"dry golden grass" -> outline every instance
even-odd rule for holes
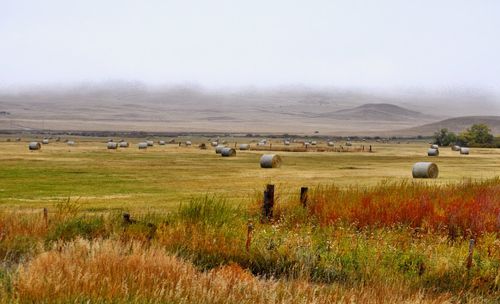
[[[285,282],[281,280],[261,279],[255,277],[234,263],[206,272],[200,272],[187,262],[166,253],[160,248],[145,248],[139,243],[124,244],[118,241],[106,240],[88,241],[79,239],[65,245],[58,245],[56,249],[41,254],[19,269],[19,274],[15,282],[16,298],[20,303],[74,303],[95,302],[104,303],[284,303],[333,303],[337,302],[354,303],[444,303],[451,295],[442,294],[438,296],[421,292],[414,293],[398,282],[376,286],[368,286],[361,288],[345,288],[339,285],[320,285],[302,281]]]

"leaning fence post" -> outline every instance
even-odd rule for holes
[[[301,187],[300,196],[300,201],[303,207],[305,207],[307,206],[308,198],[308,187]]]
[[[264,220],[269,219],[271,219],[273,215],[274,197],[274,185],[272,184],[268,184],[264,193],[263,212]]]
[[[43,218],[45,225],[45,227],[48,227],[48,210],[47,208],[43,208]]]
[[[246,251],[249,252],[252,238],[253,230],[254,229],[252,221],[249,221],[247,225],[247,236],[246,247]]]
[[[474,239],[470,239],[469,244],[469,249],[466,266],[466,267],[469,272],[472,266],[473,254],[474,246],[475,242]]]

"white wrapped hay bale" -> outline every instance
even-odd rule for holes
[[[138,148],[141,149],[147,149],[148,147],[148,143],[146,142],[142,142],[138,144]]]
[[[436,164],[431,162],[419,162],[415,163],[412,170],[412,174],[413,178],[437,178],[439,172],[438,168]]]
[[[161,140],[157,143],[159,143],[159,145],[164,145],[167,143],[163,140]]]
[[[428,150],[428,156],[439,156],[439,151],[440,150],[431,148],[429,149]]]
[[[67,141],[67,145],[70,146],[74,146],[77,144],[73,141]]]
[[[334,142],[333,141],[329,141],[327,144],[328,146],[333,147],[334,146]]]
[[[38,142],[30,142],[29,145],[29,150],[40,150],[41,148],[41,144]]]
[[[460,151],[461,147],[457,145],[454,145],[451,147],[452,151]]]
[[[276,154],[265,154],[264,156],[263,154],[260,160],[260,164],[261,168],[278,168],[281,166],[282,160],[280,156]]]
[[[212,143],[211,141],[211,146],[214,147],[218,146],[218,142],[217,141],[213,141]]]
[[[49,139],[43,139],[42,142],[42,144],[49,144]]]
[[[285,142],[284,140],[284,145],[288,146],[289,144],[290,146],[290,141],[286,140]]]
[[[439,149],[439,146],[437,144],[433,144],[429,147],[432,149]]]
[[[248,144],[240,144],[239,146],[239,150],[248,150],[250,149],[250,145]]]
[[[150,147],[154,146],[154,142],[151,140],[147,140],[149,141],[146,141],[147,146]]]
[[[313,141],[312,140],[311,145],[317,145],[317,141]]]
[[[192,144],[192,142],[190,141],[186,141],[185,144],[187,146],[191,146]]]
[[[460,154],[464,155],[468,155],[470,151],[469,148],[465,147],[461,147],[460,150]]]
[[[114,142],[108,142],[107,145],[107,149],[116,149],[118,148],[118,144]]]
[[[236,150],[232,148],[226,147],[221,150],[221,156],[226,157],[231,157],[236,156]]]
[[[129,147],[129,143],[125,141],[123,141],[119,143],[119,147],[122,148],[127,148]]]
[[[217,154],[221,154],[223,148],[224,150],[225,146],[223,145],[217,145],[215,148],[216,155]]]

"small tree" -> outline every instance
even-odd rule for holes
[[[484,124],[474,124],[464,132],[460,134],[459,138],[458,138],[461,145],[477,146],[478,145],[488,145],[493,143],[494,137],[490,132],[491,132],[490,128]]]
[[[449,145],[454,143],[457,141],[457,137],[453,132],[449,132],[448,129],[444,128],[434,133],[434,137],[435,141],[434,142],[440,146],[449,146]]]

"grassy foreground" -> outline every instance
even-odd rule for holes
[[[254,197],[251,204],[236,205],[219,196],[202,196],[180,205],[171,213],[131,214],[131,220],[124,220],[121,213],[112,211],[98,215],[81,212],[79,202],[61,200],[44,219],[41,211],[33,212],[4,210],[0,215],[0,301],[24,303],[42,302],[59,303],[289,303],[320,303],[343,302],[368,303],[451,303],[458,302],[497,303],[500,298],[500,180],[496,178],[482,181],[467,181],[445,185],[404,182],[386,182],[370,187],[319,186],[311,190],[307,206],[303,207],[297,198],[277,193],[278,198],[272,219],[261,218],[261,195]],[[469,259],[469,241],[473,237],[475,245]]]

